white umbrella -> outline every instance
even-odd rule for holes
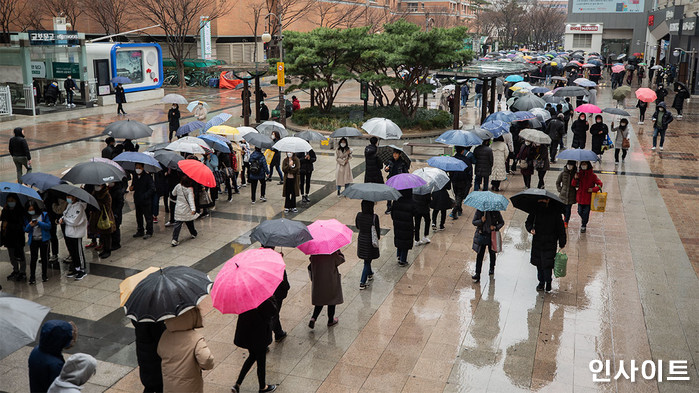
[[[402,135],[401,128],[392,121],[388,119],[384,118],[371,118],[362,125],[362,129],[366,131],[371,135],[375,136],[382,139],[400,139]]]
[[[276,142],[273,146],[273,148],[281,152],[287,152],[298,153],[307,152],[313,149],[312,148],[311,145],[305,140],[298,137],[290,136],[289,137],[285,137]]]
[[[200,102],[207,110],[209,107],[208,103],[202,101],[191,101],[187,106],[187,110],[191,112],[195,109],[195,108]]]
[[[519,136],[523,139],[534,143],[541,144],[551,144],[551,138],[545,133],[541,131],[534,129],[525,129],[520,132]]]
[[[288,136],[288,132],[284,125],[275,121],[265,121],[256,127],[259,132],[271,137],[273,131],[277,131],[281,138]]]
[[[517,87],[525,89],[532,90],[533,88],[533,87],[530,83],[523,81],[522,81],[514,84],[513,87]]]
[[[251,133],[258,133],[258,131],[254,128],[253,127],[241,126],[242,127],[237,127],[237,129],[239,133],[239,135],[243,137],[248,134]]]
[[[179,139],[169,144],[166,148],[168,150],[194,154],[203,154],[207,152],[211,152],[212,150],[204,140],[199,138],[187,136]]]
[[[188,102],[184,96],[177,94],[166,94],[161,100],[162,103],[179,104],[186,105],[189,103]]]
[[[551,115],[549,111],[543,108],[533,108],[528,111],[537,116],[541,122],[549,121],[547,120],[551,119]]]
[[[424,167],[413,172],[413,174],[421,178],[428,183],[417,188],[413,189],[413,193],[419,195],[425,195],[441,189],[448,183],[450,179],[446,172],[440,169],[432,167]]]

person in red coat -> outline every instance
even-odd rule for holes
[[[296,96],[292,96],[292,111],[295,112],[301,109],[300,102]]]
[[[586,230],[586,226],[589,220],[589,216],[591,208],[591,194],[594,192],[599,192],[604,183],[594,174],[591,163],[588,161],[583,161],[580,165],[580,170],[574,176],[571,185],[577,189],[576,194],[576,201],[578,204],[578,213],[582,221],[580,232],[585,234]]]

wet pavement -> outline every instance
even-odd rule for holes
[[[292,288],[280,314],[289,338],[271,346],[267,361],[267,383],[280,383],[279,392],[698,392],[697,360],[699,356],[699,235],[697,231],[699,182],[696,156],[699,104],[690,103],[684,119],[672,122],[663,153],[650,151],[651,126],[638,126],[634,113],[630,156],[616,168],[609,152],[596,168],[608,194],[606,213],[592,213],[587,233],[579,234],[580,220],[574,212],[568,232],[568,276],[554,280],[551,294],[536,292],[536,269],[528,263],[531,238],[524,229],[525,214],[510,207],[504,214],[503,245],[494,275],[475,285],[470,278],[474,268],[472,209],[465,206],[463,218],[448,222],[446,231],[431,234],[432,243],[411,250],[407,269],[396,265],[391,218],[379,213],[385,236],[381,241],[381,257],[372,264],[377,275],[368,290],[358,290],[362,266],[353,243],[344,250],[347,260],[341,267],[345,303],[338,307],[339,325],[327,329],[324,311],[314,331],[306,327],[312,310],[306,256],[294,249],[283,249]],[[262,220],[281,217],[281,185],[268,184],[267,203],[250,204],[248,187],[233,197],[233,204],[220,200],[211,217],[196,221],[200,236],[172,249],[162,213],[152,240],[131,239],[135,226],[130,194],[124,219],[122,248],[103,261],[93,251],[87,252],[91,273],[81,281],[68,280],[52,270],[49,282],[31,285],[1,281],[5,291],[52,307],[51,317],[76,321],[81,334],[77,345],[68,352],[87,352],[99,358],[98,371],[84,392],[140,392],[133,331],[119,306],[119,281],[150,266],[189,265],[214,277],[227,259],[250,246],[249,231]],[[26,126],[35,170],[58,174],[74,163],[100,154],[102,127],[118,118],[111,108],[93,108],[60,113],[47,118],[0,123],[0,135],[8,136],[15,125]],[[216,358],[216,368],[204,373],[206,392],[228,392],[248,352],[233,345],[236,316],[219,314],[208,299],[201,304],[205,315],[203,333]],[[333,152],[318,146],[319,157],[313,177],[310,204],[291,217],[308,222],[332,217],[352,225],[360,202],[335,197]],[[0,361],[0,391],[28,391],[26,365],[29,345]],[[125,105],[129,117],[153,125],[156,132],[143,146],[166,139],[165,105],[148,102]],[[186,97],[204,99],[234,115],[231,124],[239,124],[240,92],[203,89],[186,90]],[[621,360],[630,376],[630,362],[663,361],[663,378],[648,379],[636,370],[634,383],[617,375]],[[689,381],[667,381],[670,360],[687,361]],[[592,360],[610,361],[609,382],[594,382],[589,365]],[[363,179],[362,146],[351,140],[357,154],[351,163],[356,181]],[[9,157],[0,157],[0,180],[13,181],[15,169]],[[516,175],[501,184],[507,197],[523,189],[522,176]],[[257,391],[254,369],[243,383],[243,392]],[[0,278],[10,273],[6,251],[0,252]],[[552,190],[561,162],[546,175],[546,187]],[[478,120],[470,102],[463,119],[466,125]],[[604,88],[598,96],[601,106],[611,104],[610,89]],[[418,156],[414,169],[424,165],[425,156]],[[341,101],[357,96],[350,91]]]

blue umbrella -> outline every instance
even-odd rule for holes
[[[204,127],[204,131],[205,131],[214,126],[217,126],[222,124],[229,120],[229,119],[233,116],[229,114],[224,112],[217,115],[212,118],[206,123]]]
[[[121,76],[117,76],[113,78],[109,81],[113,84],[120,84],[118,83],[125,84],[129,84],[133,83],[132,80],[127,77]]]
[[[42,192],[56,185],[64,183],[64,181],[57,177],[53,175],[45,173],[37,172],[31,172],[26,174],[21,177],[21,182],[27,185],[36,187],[40,191]]]
[[[186,124],[179,127],[176,133],[176,136],[180,137],[181,136],[186,135],[196,130],[197,130],[201,129],[205,127],[205,123],[204,123],[200,121],[193,121],[191,122]]]
[[[468,147],[466,146],[476,146],[482,144],[483,140],[476,135],[468,131],[460,130],[449,130],[440,135],[436,140],[436,142],[451,145]]]
[[[514,120],[513,112],[509,111],[501,111],[493,113],[486,118],[486,122],[488,122],[494,120],[499,120],[505,122],[510,122]]]
[[[545,87],[535,87],[535,88],[531,90],[531,92],[537,94],[541,94],[546,93],[550,91],[551,90]]]
[[[510,128],[510,124],[499,120],[491,120],[493,121],[488,121],[482,124],[480,127],[488,131],[493,134],[494,139],[504,134],[509,132]]]
[[[504,79],[506,80],[504,81],[511,82],[519,82],[524,80],[524,78],[522,76],[518,75],[510,75]]]
[[[502,195],[487,191],[472,191],[466,198],[464,202],[465,205],[470,206],[481,211],[505,211],[509,203],[508,199]]]
[[[218,135],[212,134],[204,134],[199,136],[199,138],[205,140],[212,149],[226,153],[230,153],[231,151],[227,144],[228,140]]]
[[[597,154],[590,150],[582,149],[566,149],[558,154],[556,158],[562,160],[585,161],[591,161],[593,162],[598,160]]]
[[[139,163],[144,165],[144,170],[151,173],[160,171],[162,168],[159,162],[153,157],[147,154],[139,152],[123,152],[112,159],[122,166],[125,170],[129,170],[131,171],[135,170],[135,165]]]
[[[5,182],[0,182],[0,205],[5,206],[6,202],[6,199],[9,194],[15,194],[19,197],[21,205],[25,205],[29,199],[35,200],[41,203],[43,201],[37,191],[31,188],[17,183]]]
[[[528,111],[517,111],[519,112],[514,112],[512,116],[513,117],[513,121],[519,121],[536,119],[536,115]]]
[[[462,171],[467,168],[467,164],[463,161],[457,158],[449,156],[438,156],[430,158],[427,162],[429,166],[443,170],[448,172],[453,171]]]

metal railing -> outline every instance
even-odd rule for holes
[[[12,115],[12,101],[11,94],[9,86],[0,86],[0,115]]]
[[[29,84],[30,85],[24,85],[23,88],[25,105],[25,109],[27,109],[31,110],[32,114],[32,115],[36,115],[35,106],[34,89],[33,85]]]

